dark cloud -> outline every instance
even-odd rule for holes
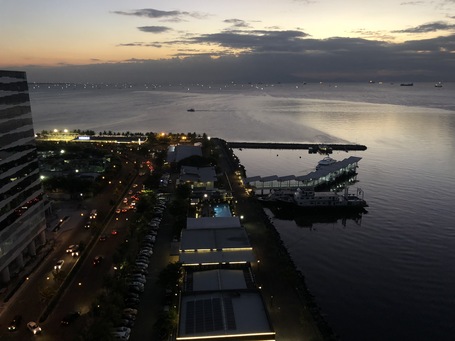
[[[166,32],[172,30],[171,28],[163,26],[142,26],[137,28],[142,32],[155,33],[161,33]]]
[[[188,12],[174,11],[164,11],[153,9],[139,9],[137,10],[133,10],[128,12],[122,11],[114,11],[113,13],[121,15],[137,16],[141,17],[156,18],[164,18],[180,16],[189,14]]]
[[[391,32],[394,33],[426,33],[430,32],[443,31],[447,30],[451,31],[455,30],[455,25],[451,24],[448,24],[444,22],[432,22],[434,23],[430,23],[421,25],[411,28],[400,30],[395,30]]]
[[[236,19],[227,19],[223,22],[230,24],[234,27],[239,28],[247,28],[251,26],[246,22],[244,20]]]
[[[194,12],[176,11],[165,11],[154,9],[136,9],[138,10],[124,11],[113,11],[113,13],[121,15],[134,16],[151,18],[156,19],[164,19],[167,21],[172,21],[176,22],[181,21],[183,17],[187,17],[187,16],[199,19],[202,19],[206,17],[206,15],[201,13]]]
[[[152,47],[161,48],[162,46],[162,44],[157,42],[151,42],[147,43],[143,42],[134,42],[132,43],[125,43],[119,44],[116,46],[121,47]]]
[[[219,33],[202,35],[198,37],[191,38],[190,40],[195,43],[213,44],[228,48],[237,49],[245,49],[258,52],[273,51],[298,51],[302,43],[304,37],[309,35],[298,30],[276,31],[259,30],[245,31],[234,30]]]
[[[371,79],[386,81],[418,81],[455,80],[455,35],[428,39],[412,40],[401,43],[391,43],[386,41],[357,38],[335,37],[327,39],[314,39],[302,31],[233,30],[218,33],[187,37],[181,40],[158,42],[135,42],[118,45],[123,46],[148,47],[173,46],[179,47],[174,58],[158,60],[130,59],[117,63],[107,61],[89,65],[66,65],[56,68],[51,68],[31,66],[26,69],[30,81],[131,82],[199,82],[234,81],[241,82],[344,81],[366,81]],[[195,48],[203,43],[207,49]]]

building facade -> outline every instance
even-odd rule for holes
[[[43,192],[40,177],[27,81],[25,72],[9,71],[0,71],[0,283],[8,283],[12,275],[23,268],[27,259],[36,255],[37,248],[46,243],[45,233],[46,225],[43,198]]]

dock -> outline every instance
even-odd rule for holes
[[[304,175],[294,175],[280,176],[274,175],[262,177],[263,176],[256,176],[244,178],[243,181],[245,185],[250,187],[260,195],[268,194],[269,191],[273,189],[294,189],[306,187],[313,187],[315,188],[329,185],[336,182],[356,175],[356,170],[358,167],[358,163],[362,158],[352,156],[340,161],[339,161]]]
[[[232,149],[239,149],[243,148],[250,149],[282,149],[309,150],[310,153],[315,153],[319,152],[323,154],[327,154],[334,150],[341,151],[364,151],[368,148],[364,145],[354,144],[323,144],[311,143],[313,144],[305,143],[294,143],[260,142],[227,142],[228,147]]]

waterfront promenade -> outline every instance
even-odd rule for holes
[[[229,148],[223,140],[214,140],[221,152],[219,162],[219,166],[224,170],[228,184],[237,202],[237,214],[244,216],[243,224],[247,232],[256,257],[259,261],[253,269],[256,280],[261,287],[264,299],[268,309],[277,340],[295,341],[308,340],[335,340],[333,333],[322,318],[310,294],[306,288],[302,274],[297,271],[277,232],[255,197],[249,196],[239,181],[235,172],[239,170],[237,162],[232,158]]]

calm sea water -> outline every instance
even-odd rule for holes
[[[353,154],[361,157],[356,186],[363,188],[369,211],[359,219],[309,219],[281,220],[270,214],[296,264],[306,276],[307,283],[330,326],[344,340],[453,340],[455,332],[455,84],[444,84],[443,88],[435,88],[433,84],[421,83],[408,88],[394,84],[363,84],[189,85],[107,87],[42,86],[30,90],[35,131],[57,128],[145,132],[199,132],[233,141],[315,142],[351,142],[367,145],[367,151],[354,153],[336,152],[331,156],[339,161]],[[321,156],[308,154],[304,151],[250,150],[235,151],[249,175],[301,175],[312,171]],[[187,112],[187,108],[194,108],[196,112]]]

